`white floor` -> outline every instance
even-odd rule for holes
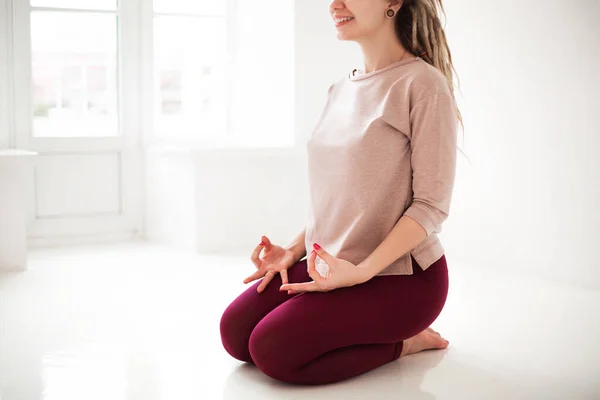
[[[144,245],[122,245],[36,250],[31,253],[29,272],[0,274],[0,399],[5,400],[148,400],[225,399],[229,400],[318,399],[503,399],[600,399],[600,293],[525,278],[517,274],[503,274],[451,265],[451,288],[446,308],[433,326],[451,341],[450,348],[444,351],[430,351],[404,358],[355,379],[323,387],[298,387],[277,382],[263,375],[253,366],[243,364],[229,357],[220,344],[218,324],[221,313],[227,305],[246,286],[241,282],[254,268],[247,259],[198,256]]]

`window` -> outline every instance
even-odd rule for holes
[[[32,104],[33,137],[79,137],[118,136],[119,132],[117,83],[118,79],[117,53],[118,49],[118,18],[117,3],[113,0],[31,0],[31,21]]]
[[[227,75],[227,39],[226,0],[203,1],[168,0],[154,0],[154,44],[154,130],[157,137],[178,138],[183,137],[198,140],[225,136],[227,129],[227,118],[228,88],[226,79]]]

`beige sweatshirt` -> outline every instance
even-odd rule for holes
[[[412,256],[423,269],[427,268],[445,253],[437,234],[441,232],[442,222],[448,217],[455,176],[458,126],[456,106],[446,80],[442,73],[419,57],[412,57],[392,64],[382,69],[365,74],[346,77],[330,87],[326,104],[317,125],[307,143],[309,186],[309,212],[305,239],[307,254],[312,251],[312,244],[316,242],[333,255],[356,264],[360,263],[381,244],[401,217],[405,215],[413,219],[425,229],[428,237],[411,252],[404,254],[377,275],[412,275]]]

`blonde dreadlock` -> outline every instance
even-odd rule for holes
[[[418,56],[436,68],[445,76],[452,94],[454,97],[454,74],[457,75],[452,62],[452,57],[439,16],[438,9],[447,17],[441,0],[405,0],[397,15],[395,22],[395,31],[403,46],[414,55]],[[461,114],[457,107],[457,115],[463,129],[463,141],[464,139],[464,126]]]

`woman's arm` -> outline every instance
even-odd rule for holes
[[[404,215],[394,227],[390,233],[380,245],[365,259],[357,266],[366,269],[366,276],[370,279],[376,275],[392,263],[419,245],[427,236],[426,230],[414,220]]]
[[[438,230],[449,214],[456,170],[457,118],[455,100],[448,94],[438,93],[421,100],[414,105],[410,113],[410,131],[408,135],[410,139],[413,201],[383,242],[365,259],[358,265],[367,269],[369,279],[377,274],[393,262],[415,248],[433,232]]]
[[[305,243],[306,227],[304,230],[297,235],[290,243],[286,248],[287,249],[293,252],[295,262],[299,261],[306,256],[306,248]]]

